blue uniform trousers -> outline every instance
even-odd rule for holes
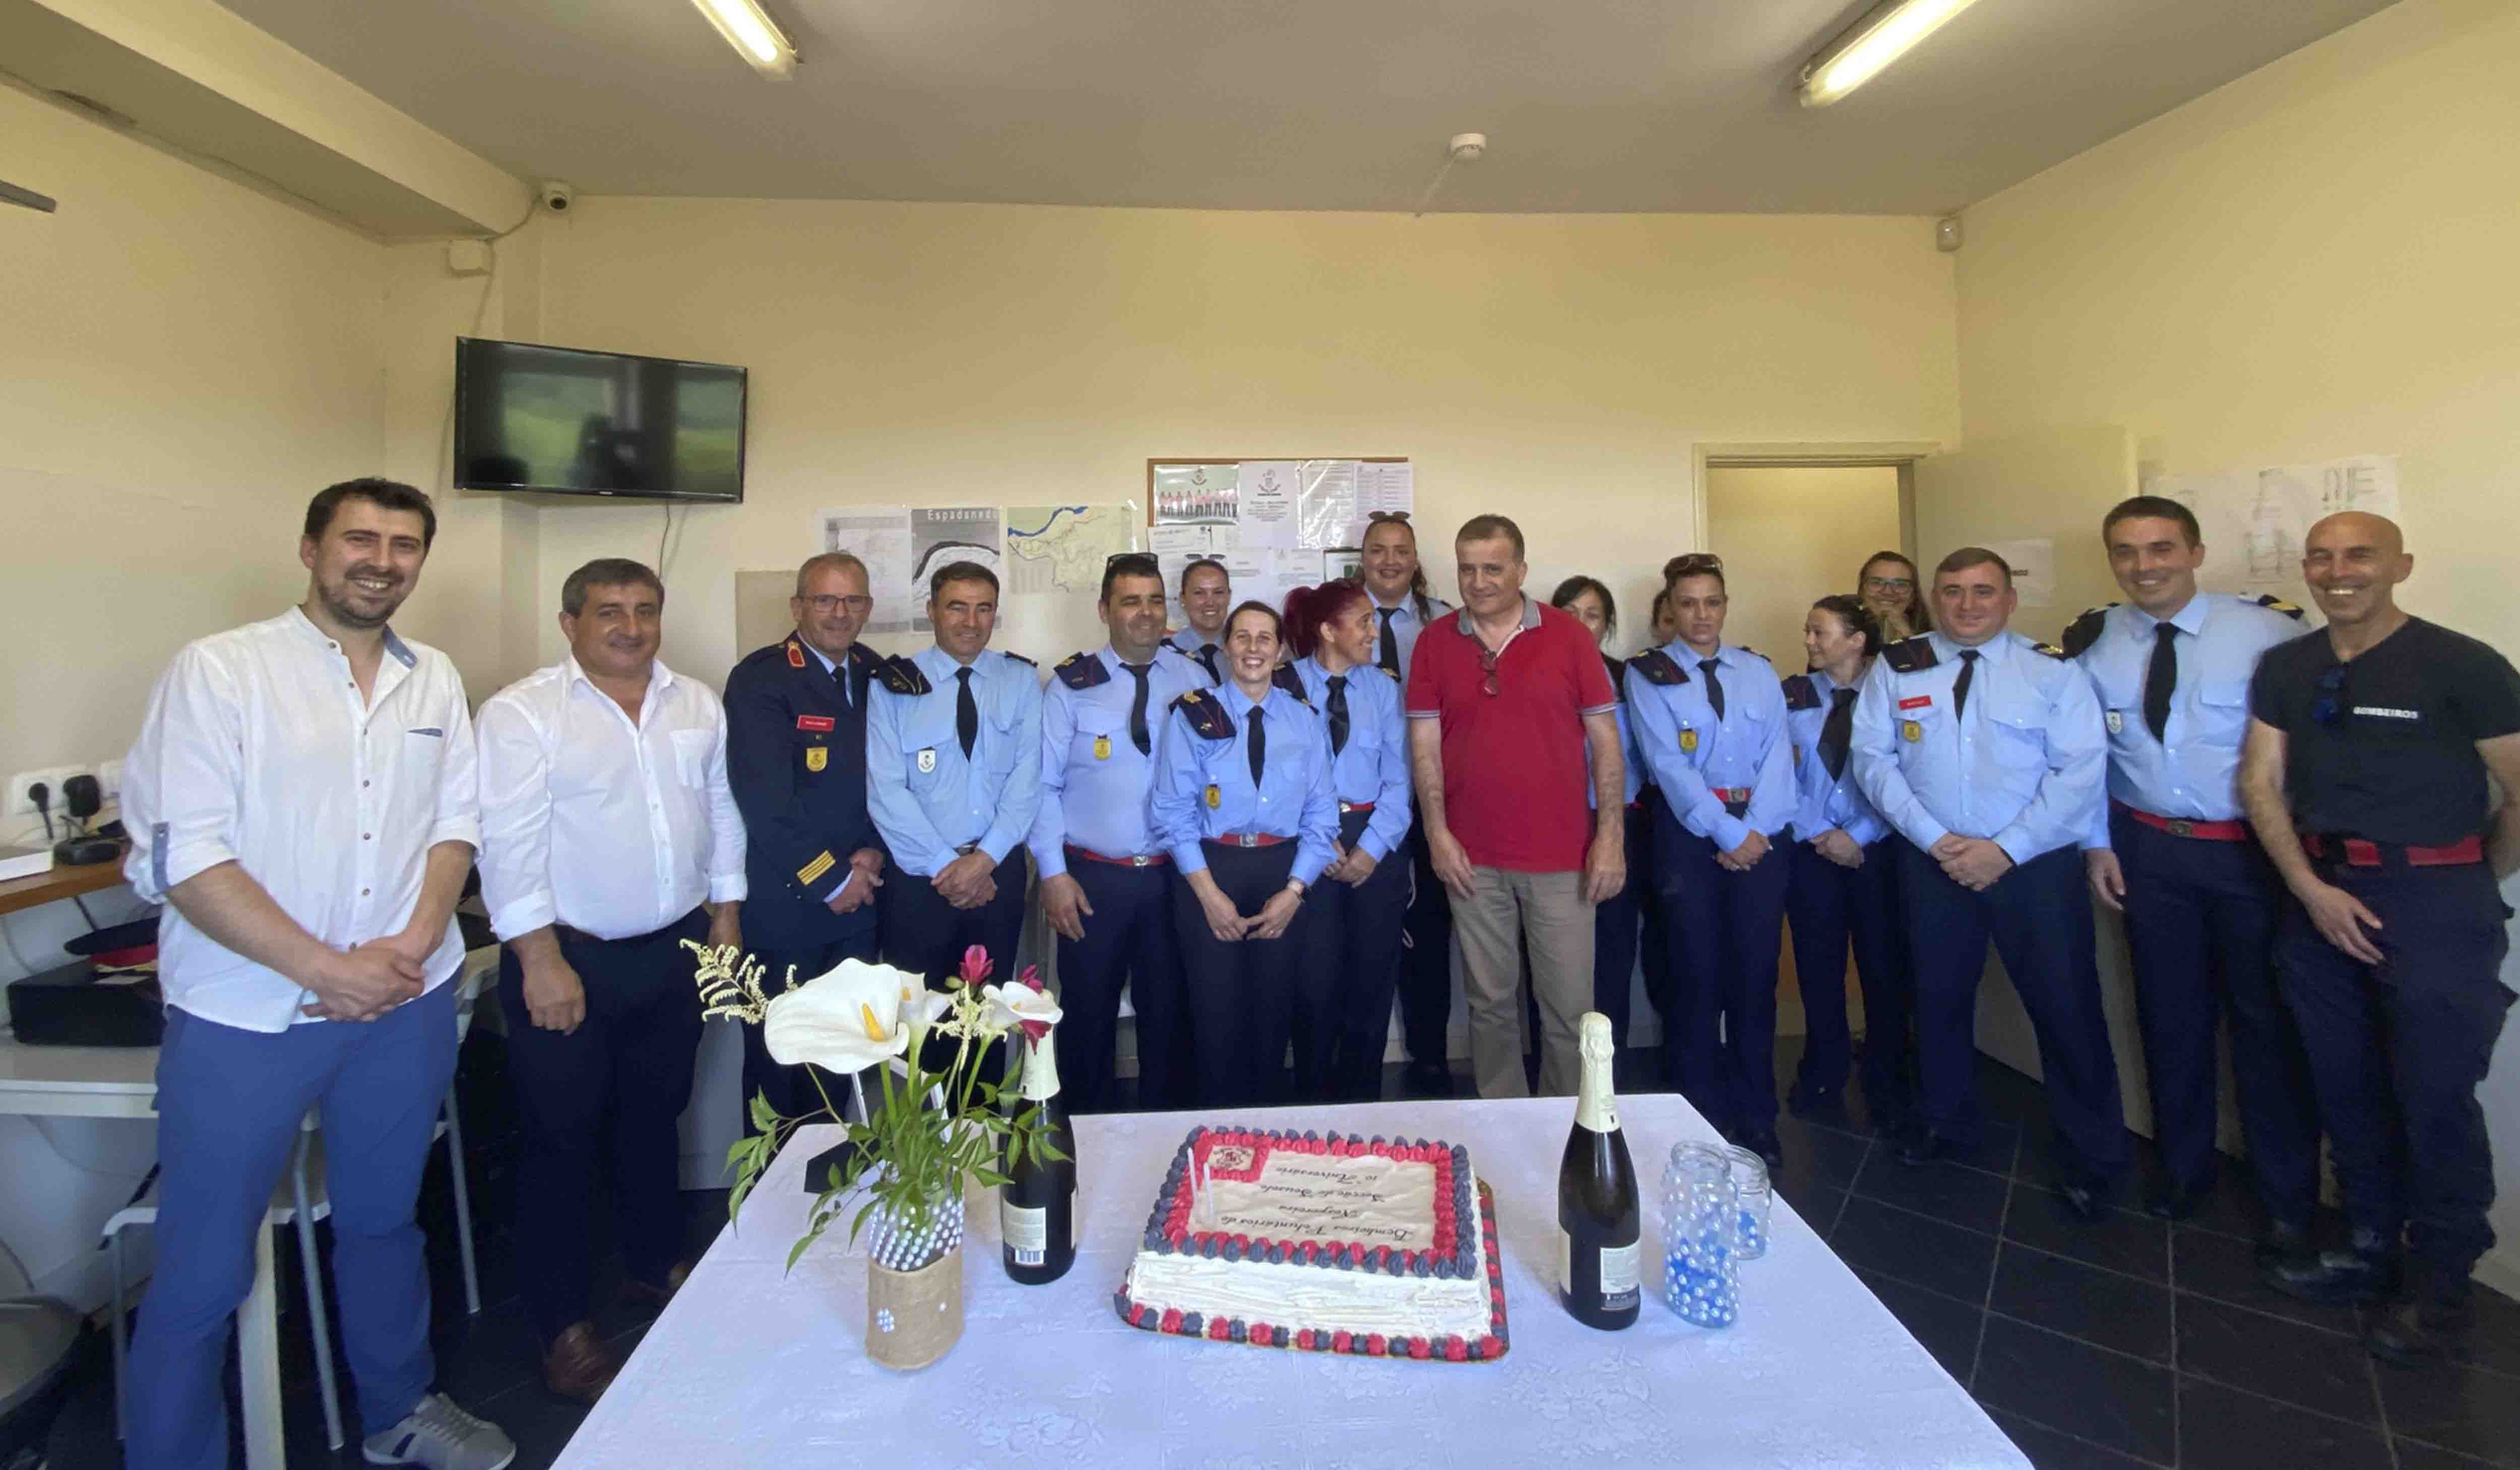
[[[2283,890],[2258,843],[2176,836],[2116,810],[2111,816],[2111,842],[2126,879],[2127,930],[2158,1147],[2172,1187],[2196,1187],[2212,1177],[2219,1113],[2216,1084],[2218,1015],[2228,1026],[2235,1095],[2255,1186],[2271,1220],[2307,1226],[2318,1197],[2318,1129],[2306,1059],[2296,1031],[2274,989],[2273,947]]]
[[[804,1064],[781,1065],[768,1055],[761,1026],[748,1024],[739,1027],[742,1040],[742,1113],[749,1126],[751,1098],[764,1095],[783,1116],[798,1117],[821,1111],[827,1095],[832,1105],[847,1109],[849,1078]],[[790,948],[762,948],[750,952],[763,967],[763,987],[772,998],[784,992],[791,976],[798,985],[830,971],[845,958],[874,964],[878,958],[878,931],[871,925],[845,937]],[[823,1086],[819,1091],[813,1082],[818,1076]]]
[[[1401,957],[1397,985],[1405,1047],[1411,1061],[1445,1066],[1448,1058],[1448,1034],[1453,978],[1451,896],[1431,868],[1431,851],[1420,821],[1413,819],[1409,831],[1407,861],[1413,877],[1406,908],[1404,952]]]
[[[1114,1075],[1118,1002],[1125,984],[1132,1001],[1139,1070],[1139,1106],[1145,1110],[1170,1110],[1191,1106],[1189,1034],[1184,1005],[1181,953],[1170,902],[1171,863],[1133,867],[1096,861],[1071,845],[1066,852],[1068,873],[1077,882],[1093,912],[1083,919],[1083,940],[1057,939],[1060,1006],[1058,1064],[1062,1091],[1074,1112],[1106,1111],[1116,1106]]]
[[[1627,809],[1625,824],[1626,884],[1619,893],[1596,906],[1595,1008],[1610,1020],[1616,1049],[1627,1047],[1631,1025],[1636,972],[1642,960],[1647,996],[1658,1004],[1668,993],[1669,938],[1661,919],[1661,904],[1654,877],[1653,825],[1654,798],[1649,792]],[[1533,1034],[1538,1035],[1535,999]]]
[[[1773,1131],[1778,1110],[1774,1063],[1776,998],[1789,858],[1780,844],[1746,873],[1719,867],[1715,842],[1687,831],[1665,802],[1655,801],[1655,875],[1670,946],[1669,1004],[1657,1003],[1664,1015],[1666,1062],[1681,1092],[1720,1131],[1754,1133]]]
[[[2485,864],[2409,869],[2393,858],[2388,868],[2362,869],[2319,863],[2319,876],[2357,896],[2385,926],[2370,937],[2387,960],[2368,967],[2325,942],[2298,904],[2287,904],[2275,957],[2282,994],[2299,1026],[2351,1220],[2395,1241],[2403,1224],[2410,1252],[2421,1269],[2445,1281],[2461,1281],[2497,1240],[2486,1214],[2497,1192],[2483,1113],[2476,1097],[2513,997],[2498,977],[2507,947],[2505,907]]]
[[[926,977],[929,990],[942,991],[960,970],[967,949],[978,945],[993,963],[986,983],[1011,983],[1017,974],[1016,952],[1028,908],[1029,853],[1018,845],[994,869],[995,896],[976,908],[958,909],[936,892],[932,879],[898,870],[888,871],[879,895],[882,962]],[[930,1033],[922,1065],[933,1073],[950,1065],[957,1047],[951,1039]],[[978,1062],[983,1080],[999,1080],[1007,1070],[1005,1043],[991,1042]]]
[[[1196,1074],[1192,1089],[1198,1106],[1272,1104],[1283,1100],[1286,1051],[1296,976],[1308,931],[1302,905],[1287,930],[1277,940],[1246,938],[1229,943],[1215,938],[1189,879],[1175,873],[1171,886],[1174,916],[1187,973],[1187,995]],[[1266,847],[1244,848],[1209,841],[1201,843],[1211,877],[1240,914],[1253,917],[1289,881],[1297,845],[1292,839]]]
[[[1914,997],[1899,912],[1898,869],[1906,840],[1891,834],[1866,847],[1864,866],[1849,869],[1829,861],[1804,840],[1790,843],[1786,910],[1808,1035],[1796,1081],[1806,1091],[1834,1091],[1844,1086],[1852,1064],[1852,1042],[1845,1002],[1847,959],[1851,944],[1866,1014],[1863,1090],[1876,1123],[1894,1123],[1912,1114],[1914,1054],[1910,1033]]]
[[[428,1282],[416,1208],[420,1180],[456,1059],[454,986],[450,981],[373,1022],[302,1024],[277,1034],[246,1031],[170,1009],[158,1073],[160,1215],[154,1240],[155,1273],[140,1311],[128,1360],[126,1464],[160,1470],[224,1470],[230,1452],[222,1379],[232,1315],[251,1286],[255,1237],[311,1107],[319,1110],[335,1241],[331,1268],[342,1343],[365,1430],[379,1433],[407,1415],[432,1382]]]
[[[2062,1152],[2060,1167],[2073,1182],[2103,1185],[2126,1167],[2128,1149],[2115,1060],[2098,988],[2092,916],[2080,851],[2068,844],[2014,867],[1985,891],[1974,893],[1946,876],[1931,854],[1903,844],[1900,883],[1916,989],[1922,1117],[1932,1132],[1965,1145],[1980,1133],[1976,1093],[1975,1002],[1990,937],[2034,1027],[2048,1106]]]

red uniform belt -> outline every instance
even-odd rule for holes
[[[1242,848],[1264,848],[1294,840],[1288,836],[1261,833],[1228,833],[1209,837],[1204,840],[1224,846]]]
[[[2377,843],[2363,839],[2313,833],[2301,836],[2302,847],[2311,857],[2326,859],[2340,857],[2347,866],[2361,868],[2385,867],[2393,853],[2408,867],[2462,866],[2482,863],[2485,855],[2482,839],[2472,835],[2452,844],[2432,847]]]
[[[1710,787],[1710,792],[1720,801],[1727,803],[1747,803],[1753,795],[1753,788],[1743,787]]]
[[[1343,800],[1338,803],[1338,810],[1342,815],[1350,813],[1371,813],[1375,810],[1376,803],[1372,802],[1352,803]]]
[[[2252,828],[2243,821],[2212,821],[2165,817],[2113,800],[2111,805],[2138,822],[2176,836],[2220,841],[2244,842],[2253,839]]]
[[[1064,844],[1064,851],[1068,857],[1113,866],[1138,869],[1166,864],[1171,861],[1169,855],[1161,853],[1130,857],[1111,857],[1072,844]]]

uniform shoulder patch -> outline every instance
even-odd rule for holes
[[[1026,656],[1009,651],[1001,650],[1007,658],[1024,665],[1030,668],[1037,668],[1038,664],[1035,660]]]
[[[791,668],[804,668],[806,664],[804,652],[797,640],[792,636],[784,643],[786,660]]]
[[[1780,683],[1788,710],[1803,710],[1819,708],[1822,703],[1818,690],[1807,674],[1797,674],[1783,678]]]
[[[2257,604],[2283,614],[2297,621],[2304,620],[2304,611],[2299,605],[2271,594],[2265,594],[2250,600]]]
[[[2069,660],[2070,656],[2064,648],[2057,646],[2042,642],[2033,642],[2031,646],[2034,650],[2048,657],[2061,661]]]
[[[1913,673],[1935,666],[1939,660],[1928,636],[1919,635],[1893,644],[1883,650],[1882,658],[1896,673]]]
[[[1098,654],[1080,651],[1071,655],[1055,666],[1054,672],[1062,684],[1073,690],[1086,690],[1108,682],[1111,676]]]
[[[1212,740],[1232,739],[1237,732],[1232,716],[1217,699],[1193,690],[1179,696],[1173,702],[1173,707],[1182,713],[1192,730],[1202,737]]]
[[[1690,680],[1684,669],[1662,649],[1656,648],[1634,656],[1627,662],[1630,669],[1643,677],[1648,684],[1664,687],[1673,687],[1686,684]]]
[[[1291,665],[1280,665],[1272,674],[1272,682],[1275,687],[1289,693],[1299,702],[1309,705],[1309,696],[1300,676]]]
[[[931,692],[932,686],[924,674],[910,657],[895,656],[883,659],[877,667],[876,677],[886,690],[898,695],[919,696]]]
[[[2060,641],[2068,657],[2077,657],[2096,641],[2103,629],[2107,612],[2118,604],[2113,602],[2089,608],[2077,617],[2063,632]]]

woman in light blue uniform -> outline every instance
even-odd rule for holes
[[[1292,1025],[1295,1102],[1371,1099],[1379,1096],[1409,891],[1407,839],[1412,818],[1411,776],[1399,681],[1375,663],[1378,629],[1372,601],[1358,583],[1340,581],[1289,593],[1283,618],[1294,658],[1278,676],[1317,711],[1328,748],[1339,821],[1337,856],[1307,899]]]
[[[1913,999],[1895,882],[1901,837],[1876,814],[1854,780],[1849,756],[1854,699],[1881,643],[1880,624],[1864,598],[1838,594],[1819,600],[1807,615],[1803,641],[1812,671],[1782,681],[1798,795],[1790,850],[1786,910],[1807,1023],[1807,1041],[1788,1103],[1797,1114],[1838,1106],[1853,1058],[1844,991],[1850,938],[1867,1018],[1862,1087],[1875,1129],[1894,1135],[1912,1111],[1913,1055],[1908,1029]]]
[[[1624,663],[1604,651],[1604,662],[1620,701],[1616,712],[1625,762],[1627,882],[1621,892],[1596,906],[1595,1008],[1610,1019],[1616,1050],[1628,1046],[1635,973],[1640,956],[1640,926],[1654,904],[1651,810],[1642,797],[1648,775],[1634,736]],[[1605,649],[1617,629],[1616,602],[1607,586],[1594,577],[1579,575],[1561,581],[1552,597],[1552,604],[1578,618]],[[1660,998],[1665,957],[1644,953],[1648,996]],[[1658,924],[1645,923],[1650,939],[1659,942],[1663,934]]]
[[[1150,797],[1150,818],[1174,858],[1174,913],[1183,951],[1198,1101],[1203,1105],[1263,1103],[1280,1100],[1301,941],[1299,917],[1306,892],[1337,856],[1338,817],[1324,721],[1296,695],[1273,684],[1282,643],[1279,612],[1254,601],[1236,607],[1225,626],[1223,685],[1179,695],[1166,716]]]

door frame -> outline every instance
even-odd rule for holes
[[[1918,459],[1943,451],[1947,446],[1935,441],[1784,442],[1698,443],[1692,445],[1693,541],[1698,548],[1711,548],[1709,470],[1716,468],[1891,468],[1897,470],[1901,552],[1914,559],[1916,536],[1913,466]]]

